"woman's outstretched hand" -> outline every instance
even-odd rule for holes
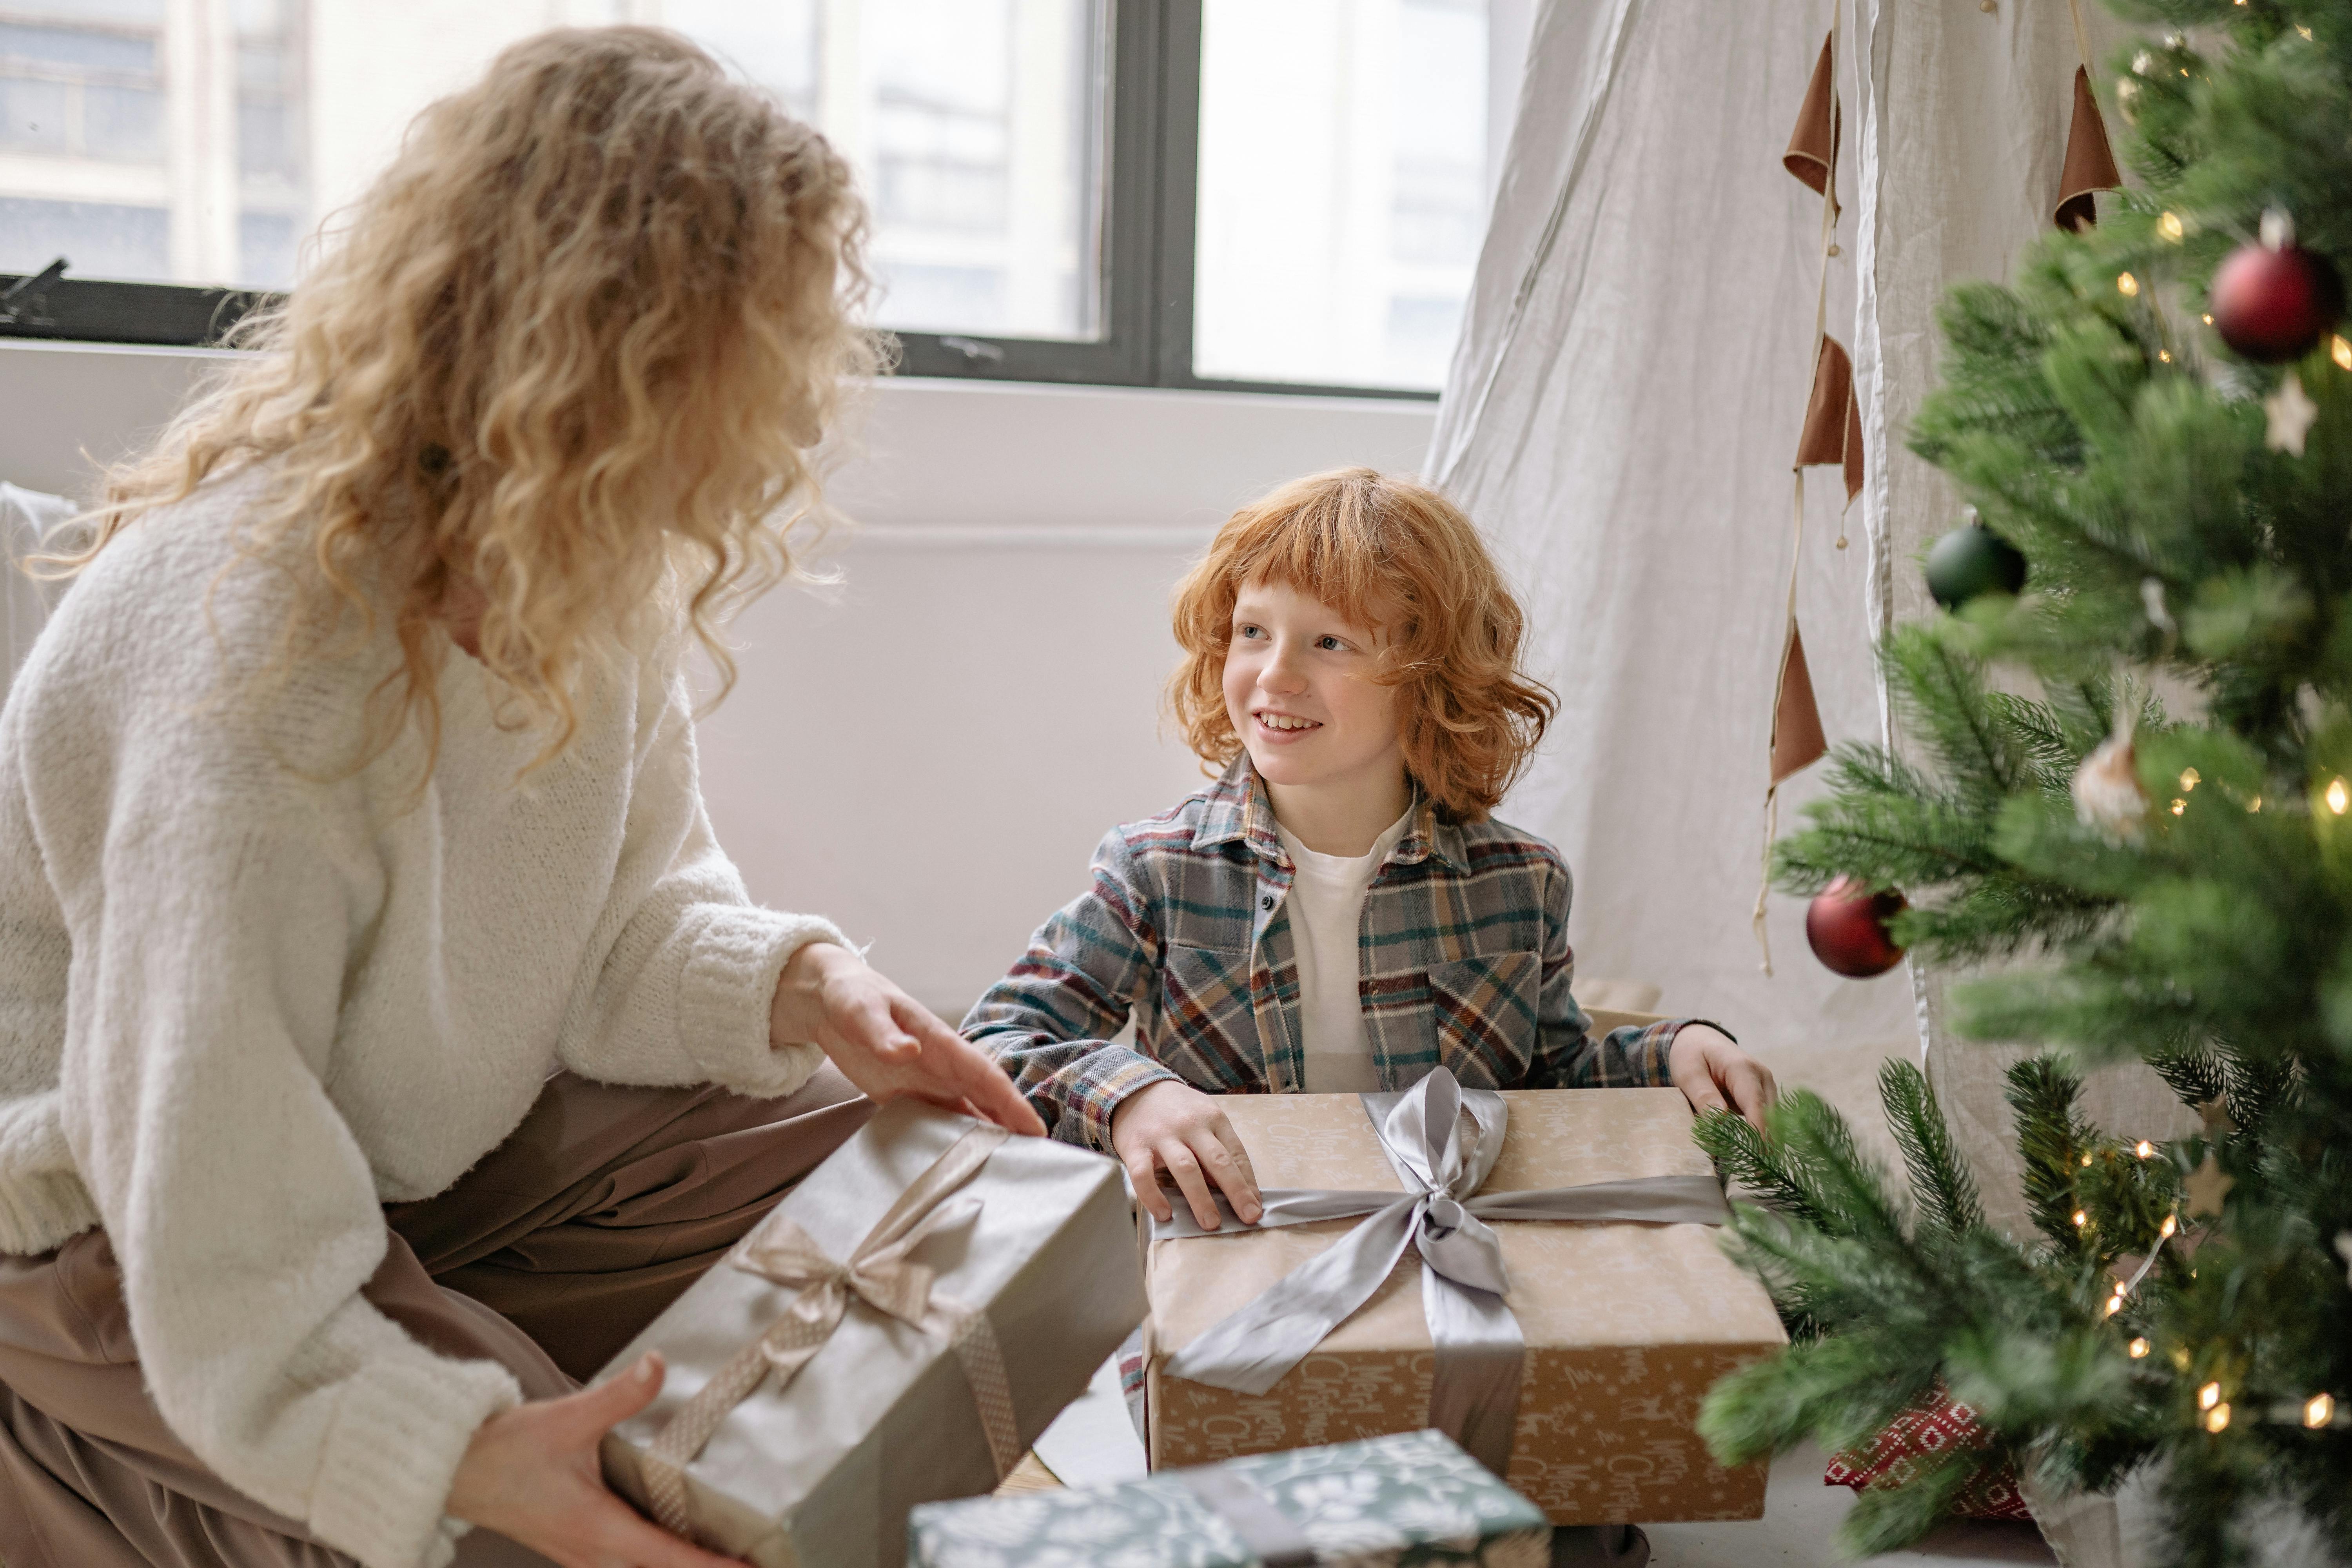
[[[1162,1079],[1129,1095],[1113,1110],[1111,1134],[1114,1152],[1126,1167],[1139,1202],[1155,1218],[1166,1222],[1173,1212],[1157,1173],[1167,1170],[1202,1229],[1217,1230],[1220,1221],[1210,1184],[1223,1192],[1238,1218],[1253,1225],[1262,1216],[1263,1205],[1247,1153],[1216,1099],[1173,1079]]]
[[[783,968],[772,1009],[772,1041],[777,1045],[814,1043],[824,1051],[851,1083],[877,1103],[908,1095],[996,1123],[1019,1135],[1043,1135],[1045,1130],[1035,1111],[994,1061],[866,963],[854,951],[828,941],[801,947]]]
[[[1675,1086],[1682,1089],[1696,1110],[1724,1109],[1733,1110],[1761,1131],[1764,1114],[1777,1098],[1777,1085],[1771,1072],[1721,1032],[1704,1024],[1685,1024],[1676,1034],[1669,1052],[1669,1073]]]
[[[660,1356],[649,1352],[622,1375],[565,1397],[530,1402],[490,1417],[478,1429],[457,1471],[445,1510],[451,1516],[498,1532],[567,1568],[740,1568],[740,1562],[696,1548],[641,1516],[604,1486],[597,1450],[606,1431],[648,1405],[663,1384]]]

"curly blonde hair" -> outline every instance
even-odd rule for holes
[[[280,662],[317,651],[334,626],[389,617],[404,658],[379,690],[372,756],[413,719],[423,726],[428,776],[440,740],[436,682],[450,643],[442,629],[453,593],[481,594],[480,656],[547,731],[540,763],[562,752],[576,732],[575,683],[585,668],[648,632],[689,625],[730,683],[734,671],[716,632],[721,606],[792,572],[791,530],[821,501],[812,448],[847,379],[879,368],[879,339],[856,321],[871,283],[862,258],[868,217],[845,163],[821,136],[681,37],[656,28],[547,31],[503,51],[479,84],[431,104],[291,295],[241,322],[231,342],[249,350],[142,456],[109,474],[89,546],[64,566],[85,565],[118,531],[229,468],[265,466],[268,497],[246,521],[238,555],[315,568],[315,591],[296,595]]]
[[[1244,749],[1225,706],[1222,679],[1236,599],[1245,584],[1270,582],[1314,597],[1350,621],[1382,633],[1375,678],[1398,688],[1402,747],[1409,774],[1444,816],[1459,823],[1483,821],[1524,768],[1557,710],[1556,695],[1518,669],[1525,619],[1466,515],[1436,490],[1405,478],[1358,467],[1294,479],[1233,514],[1175,591],[1173,631],[1186,656],[1169,684],[1170,705],[1187,741],[1209,769],[1221,769]]]

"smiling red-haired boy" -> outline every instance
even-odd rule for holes
[[[1058,1137],[1116,1152],[1155,1217],[1169,1217],[1157,1171],[1167,1171],[1204,1227],[1217,1225],[1211,1182],[1248,1222],[1261,1207],[1244,1153],[1213,1095],[1230,1092],[1350,1092],[1406,1088],[1442,1062],[1466,1086],[1493,1088],[1680,1086],[1694,1104],[1759,1114],[1773,1094],[1771,1076],[1716,1026],[1680,1017],[1595,1038],[1570,991],[1570,872],[1553,846],[1489,815],[1545,732],[1556,699],[1517,668],[1524,619],[1466,517],[1433,489],[1360,468],[1294,480],[1233,515],[1176,592],[1175,633],[1187,656],[1170,689],[1187,741],[1222,776],[1167,813],[1109,831],[1094,855],[1091,889],[1045,921],[1021,960],[963,1020],[964,1035],[992,1050]],[[1132,1015],[1134,1044],[1111,1043]]]

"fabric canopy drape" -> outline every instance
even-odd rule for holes
[[[1800,902],[1775,896],[1768,911],[1775,973],[1765,976],[1748,918],[1759,880],[1769,732],[1791,566],[1791,468],[1814,367],[1823,201],[1783,170],[1782,157],[1830,24],[1827,5],[1783,0],[1725,5],[1707,0],[1557,0],[1540,12],[1498,195],[1427,469],[1478,521],[1528,606],[1533,666],[1561,695],[1559,722],[1503,814],[1559,844],[1577,877],[1571,935],[1580,973],[1631,976],[1663,987],[1663,1006],[1723,1019],[1770,1061],[1830,1048],[1883,1053],[1914,1040],[1913,999],[1900,973],[1868,983],[1839,980],[1806,952]],[[1868,649],[1874,619],[1857,506],[1851,550],[1833,549],[1845,488],[1830,473],[1811,487],[1797,600],[1817,703],[1829,740],[1876,737],[1880,705]],[[1854,201],[1848,193],[1828,282],[1829,333],[1853,343]],[[1850,17],[1841,35],[1838,90],[1848,110],[1838,186],[1852,193],[1855,149]],[[1818,766],[1783,786],[1791,807],[1817,789]]]
[[[2065,200],[2078,68],[2101,88],[2123,29],[2095,2],[2058,0],[1928,5],[1891,0],[1552,0],[1539,13],[1498,196],[1433,443],[1427,471],[1478,520],[1528,607],[1534,666],[1563,698],[1559,724],[1502,814],[1558,843],[1578,877],[1571,935],[1580,972],[1654,981],[1672,1011],[1721,1017],[1788,1077],[1898,1049],[1925,1049],[1932,1080],[1982,1178],[1995,1222],[2025,1228],[2000,1077],[2015,1051],[1945,1040],[1942,976],[1907,965],[1874,981],[1840,980],[1806,951],[1801,901],[1774,894],[1767,914],[1775,973],[1762,973],[1748,921],[1759,878],[1769,730],[1791,563],[1790,468],[1813,377],[1823,201],[1784,171],[1782,156],[1835,16],[1834,89],[1843,113],[1824,331],[1851,352],[1864,456],[1860,495],[1843,515],[1845,488],[1828,471],[1810,487],[1795,584],[1805,654],[1826,738],[1911,746],[1877,679],[1871,644],[1895,619],[1933,613],[1917,569],[1925,545],[1960,519],[1944,478],[1903,447],[1910,418],[1935,381],[1937,304],[1958,280],[2007,278]],[[2168,1136],[2186,1115],[2151,1073],[2102,1074],[2087,1109],[2119,1133]],[[1784,784],[1782,821],[1822,787],[1819,763]]]

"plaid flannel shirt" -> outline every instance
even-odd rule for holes
[[[1154,1082],[1176,1078],[1207,1092],[1298,1091],[1304,1081],[1298,973],[1285,904],[1295,871],[1245,754],[1217,781],[1163,815],[1111,830],[1094,854],[1092,889],[1046,921],[1016,966],[967,1014],[961,1032],[994,1054],[1060,1139],[1109,1150],[1111,1114],[1125,1098]],[[1566,934],[1571,891],[1569,868],[1550,844],[1502,823],[1443,824],[1425,799],[1417,799],[1411,828],[1376,872],[1360,925],[1360,988],[1366,1038],[1384,1088],[1407,1088],[1442,1061],[1465,1086],[1495,1088],[1666,1086],[1668,1048],[1686,1018],[1619,1029],[1598,1040],[1570,992],[1573,961]],[[1136,1045],[1111,1043],[1132,1015]]]

